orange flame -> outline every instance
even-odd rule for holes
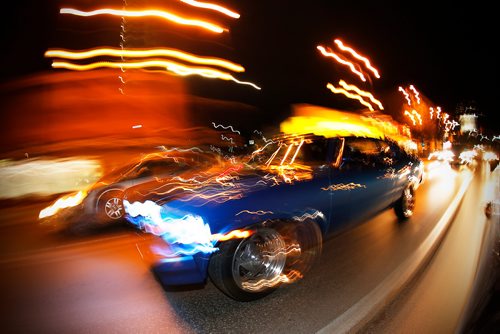
[[[342,51],[346,51],[348,52],[357,59],[358,59],[364,62],[365,66],[374,74],[376,78],[380,78],[380,76],[377,70],[372,66],[367,58],[360,55],[354,50],[351,48],[344,45],[339,39],[335,39],[335,41],[334,41],[337,45]]]
[[[205,21],[194,19],[189,19],[178,16],[170,12],[152,9],[146,10],[138,10],[134,11],[105,8],[86,12],[70,8],[62,8],[60,11],[61,14],[69,14],[86,17],[98,15],[111,15],[123,17],[144,17],[149,16],[158,17],[182,25],[195,26],[217,33],[222,33],[225,29],[217,25],[209,23]]]

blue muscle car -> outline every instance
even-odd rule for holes
[[[126,189],[123,199],[127,220],[142,230],[158,235],[166,244],[155,251],[163,257],[153,270],[164,285],[202,284],[209,278],[223,292],[230,297],[242,301],[255,300],[268,294],[284,283],[289,283],[301,278],[320,255],[323,239],[333,232],[346,228],[387,208],[393,208],[400,219],[405,220],[412,216],[415,205],[415,191],[422,179],[423,165],[419,159],[407,153],[393,141],[361,137],[340,137],[330,138],[314,135],[295,135],[276,138],[244,158],[231,163],[214,165],[202,171],[193,170],[166,180],[156,180]]]

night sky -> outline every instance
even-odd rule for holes
[[[171,47],[199,54],[223,57],[242,64],[247,70],[238,79],[254,82],[262,87],[261,91],[227,82],[192,77],[186,80],[192,93],[202,97],[239,101],[255,106],[279,118],[289,112],[289,106],[294,103],[308,103],[347,110],[359,108],[357,104],[341,96],[334,95],[325,87],[327,82],[337,83],[343,79],[375,94],[384,102],[384,98],[396,94],[398,86],[413,84],[426,97],[452,115],[458,102],[474,100],[482,113],[491,120],[496,111],[497,79],[499,72],[498,57],[493,51],[497,40],[495,18],[496,13],[486,1],[458,2],[449,1],[419,2],[386,2],[320,1],[218,1],[242,14],[239,20],[215,18],[229,27],[230,33],[217,37],[191,32],[155,22],[129,22],[127,29],[127,47]],[[85,0],[47,1],[15,1],[15,9],[2,21],[2,63],[0,77],[3,82],[42,71],[50,71],[50,60],[44,58],[43,53],[50,47],[81,49],[106,45],[118,47],[119,42],[120,18],[79,19],[58,14],[59,7],[68,6],[84,9],[94,9],[105,4],[119,9],[124,2],[115,0],[94,2]],[[317,44],[333,46],[333,38],[339,38],[367,57],[382,75],[381,79],[373,79],[372,84],[362,82],[348,70],[321,56],[316,49]],[[153,3],[180,6],[175,0],[165,1],[128,0],[129,4],[143,5]],[[498,132],[498,125],[491,121],[493,132]]]

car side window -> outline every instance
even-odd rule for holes
[[[360,170],[374,168],[380,165],[380,153],[381,148],[376,140],[368,138],[348,138],[345,143],[345,144],[341,168],[351,170]]]
[[[327,163],[328,151],[328,141],[325,139],[319,139],[309,142],[304,142],[298,154],[297,153],[296,161],[312,167],[325,165]]]

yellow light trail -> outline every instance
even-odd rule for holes
[[[404,90],[401,86],[397,89],[404,94],[405,98],[406,99],[409,106],[411,106],[411,101],[409,97],[409,95],[406,91],[405,88]]]
[[[180,0],[180,1],[192,6],[201,8],[210,9],[216,11],[217,11],[230,17],[238,19],[240,16],[240,14],[230,10],[222,6],[210,3],[203,2],[192,0]]]
[[[369,111],[374,111],[374,110],[371,104],[364,100],[360,95],[354,94],[351,93],[342,88],[338,88],[334,86],[330,83],[327,83],[327,88],[331,90],[333,93],[338,94],[342,94],[349,98],[358,100],[360,103],[366,106],[371,110]]]
[[[46,57],[70,59],[88,59],[88,58],[104,56],[123,57],[131,58],[132,57],[169,57],[178,59],[197,64],[206,65],[212,65],[222,67],[237,72],[243,72],[246,70],[240,65],[223,59],[197,56],[186,52],[173,49],[156,48],[154,49],[127,49],[102,47],[92,49],[76,51],[72,50],[56,49],[50,49],[44,53]]]
[[[54,61],[51,67],[81,71],[90,70],[98,68],[103,68],[136,69],[141,69],[151,67],[157,67],[164,68],[168,71],[175,73],[182,76],[197,75],[208,78],[214,78],[233,81],[239,84],[249,85],[259,90],[262,88],[250,82],[239,81],[228,73],[220,71],[215,69],[199,67],[190,67],[169,61],[161,60],[150,60],[146,61],[126,62],[96,62],[83,65],[59,61]]]
[[[373,72],[376,78],[380,78],[380,76],[377,70],[371,65],[369,59],[360,55],[353,49],[349,47],[344,45],[341,40],[337,39],[333,40],[341,50],[349,52],[351,55],[360,60],[364,62],[365,66],[371,71]]]
[[[420,104],[420,100],[419,93],[412,84],[411,86],[410,84],[409,88],[414,92],[415,96],[416,100],[417,98],[417,103]]]
[[[435,108],[431,107],[429,108],[430,112],[430,119],[433,119],[434,109]]]
[[[439,119],[440,119],[441,108],[439,106],[437,107],[436,118]]]
[[[336,54],[332,51],[327,51],[323,46],[319,45],[318,44],[317,48],[324,56],[333,58],[338,62],[349,67],[353,73],[357,74],[364,83],[366,80],[363,74],[355,68],[355,66],[350,62],[346,61],[342,59]]]
[[[68,14],[86,17],[98,15],[111,15],[123,17],[143,17],[150,16],[157,17],[180,24],[181,25],[195,26],[217,33],[222,33],[225,29],[217,25],[205,21],[194,19],[189,19],[181,17],[166,11],[153,9],[145,10],[138,10],[134,11],[105,8],[86,12],[71,8],[61,8],[60,13],[63,14]]]
[[[353,91],[362,96],[368,97],[372,102],[378,106],[380,110],[384,110],[383,106],[379,100],[375,99],[373,95],[371,93],[364,91],[360,89],[354,85],[347,84],[344,80],[340,80],[339,83],[344,89]]]

